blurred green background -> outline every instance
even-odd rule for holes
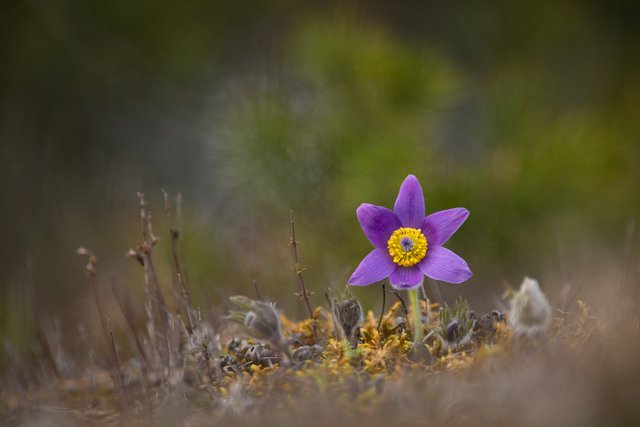
[[[260,290],[295,315],[300,313],[289,247],[289,208],[296,212],[300,250],[314,304],[321,304],[326,286],[342,286],[370,247],[358,226],[354,209],[363,202],[392,206],[402,179],[411,172],[423,182],[428,212],[458,206],[469,208],[472,216],[448,245],[467,260],[475,276],[463,286],[427,286],[436,299],[452,299],[462,295],[481,308],[492,309],[507,283],[515,285],[526,275],[548,279],[541,284],[552,296],[580,288],[580,271],[623,271],[629,258],[637,281],[637,246],[630,237],[640,212],[640,108],[639,6],[633,1],[566,1],[424,2],[402,5],[390,2],[299,2],[280,0],[248,2],[191,0],[182,2],[63,0],[5,0],[0,7],[0,193],[3,197],[0,212],[0,332],[14,342],[24,341],[32,329],[32,310],[59,317],[68,331],[97,320],[76,248],[84,244],[98,253],[100,289],[106,301],[112,301],[110,280],[140,294],[143,272],[123,254],[140,240],[136,191],[147,193],[161,240],[156,255],[163,285],[170,287],[168,240],[160,190],[184,193],[185,253],[195,299],[200,306],[219,305],[234,293],[253,295],[252,280],[257,280]],[[380,307],[379,286],[355,290],[369,308]]]

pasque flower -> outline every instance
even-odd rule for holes
[[[425,217],[425,206],[423,192],[418,179],[413,175],[409,175],[401,185],[393,211],[383,207],[364,203],[357,208],[357,216],[364,234],[375,247],[363,260],[349,279],[349,285],[365,286],[389,277],[392,286],[398,289],[413,289],[420,285],[425,275],[433,279],[453,283],[460,283],[470,278],[472,274],[466,262],[453,252],[443,246],[468,217],[469,213],[466,208],[454,208],[433,213]]]

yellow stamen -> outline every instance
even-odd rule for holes
[[[409,228],[404,227],[396,230],[391,236],[388,241],[388,250],[395,263],[404,267],[409,267],[415,265],[425,257],[428,246],[426,238],[419,229]]]

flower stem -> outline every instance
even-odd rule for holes
[[[421,317],[421,311],[419,293],[419,288],[408,290],[409,294],[411,307],[413,320],[413,329],[414,343],[422,342],[423,336],[423,329]]]

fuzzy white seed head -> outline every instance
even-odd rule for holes
[[[542,336],[548,329],[550,325],[552,317],[552,309],[546,297],[540,288],[537,280],[525,277],[518,292],[513,296],[509,313],[508,322],[511,328],[517,336],[530,338]]]
[[[240,310],[231,312],[228,318],[242,325],[246,334],[256,339],[266,341],[272,344],[280,345],[285,341],[281,329],[281,325],[278,313],[272,303],[252,299],[242,296],[233,296],[229,298]]]

